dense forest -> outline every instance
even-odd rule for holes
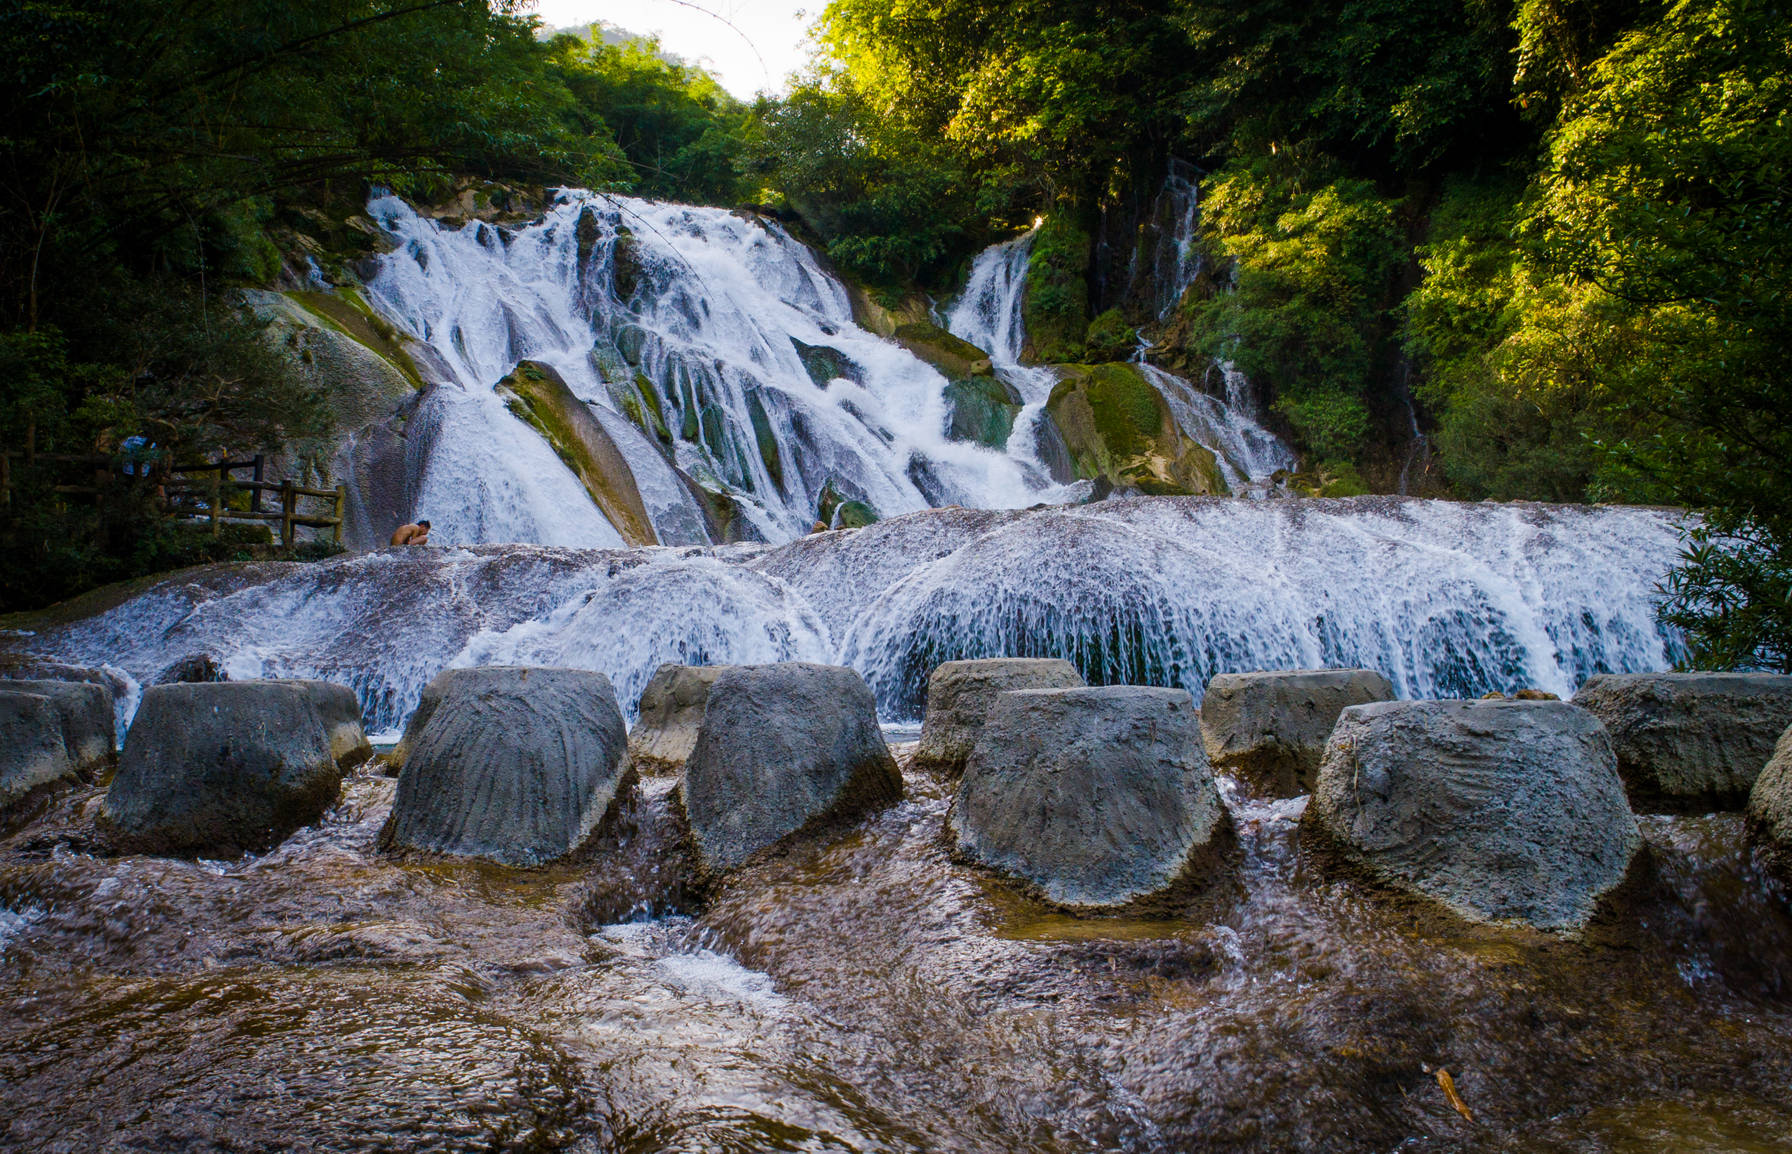
[[[1774,0],[1666,4],[1625,0],[1258,0],[1246,6],[1207,0],[832,0],[816,24],[820,54],[786,97],[746,105],[651,43],[543,33],[513,0],[27,0],[0,11],[0,439],[10,451],[0,603],[30,606],[101,583],[226,554],[232,546],[136,514],[147,492],[117,469],[100,469],[93,498],[56,492],[66,473],[24,456],[120,454],[136,443],[186,458],[319,436],[328,417],[233,299],[236,288],[293,277],[303,258],[291,238],[350,215],[376,185],[424,203],[471,177],[520,185],[568,184],[775,212],[875,294],[951,293],[976,250],[1043,219],[1029,277],[1028,324],[1040,360],[1083,362],[1140,326],[1161,362],[1191,374],[1220,359],[1248,374],[1325,494],[1393,491],[1418,459],[1426,496],[1681,504],[1704,514],[1663,606],[1700,666],[1792,668],[1792,214],[1792,11]],[[1171,168],[1199,178],[1202,275],[1165,320],[1118,274]]]

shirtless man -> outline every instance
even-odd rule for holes
[[[429,520],[421,520],[417,523],[401,525],[393,534],[389,543],[394,546],[407,545],[424,545],[428,543],[430,524]]]

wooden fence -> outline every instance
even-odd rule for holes
[[[329,528],[334,542],[340,544],[346,500],[346,488],[321,489],[298,486],[293,480],[270,481],[263,478],[264,457],[189,465],[161,466],[103,454],[50,454],[33,452],[29,447],[24,451],[0,451],[0,504],[10,504],[16,461],[31,469],[47,464],[74,474],[82,465],[95,476],[91,484],[56,484],[52,491],[69,496],[91,495],[99,503],[111,470],[136,469],[128,476],[141,483],[158,483],[166,515],[205,521],[214,535],[227,523],[265,523],[278,526],[281,546],[291,549],[297,527]],[[233,507],[232,497],[247,493],[246,509]],[[236,479],[233,473],[250,471],[249,480]],[[264,495],[273,495],[276,500],[264,502]],[[327,511],[317,505],[328,501]],[[300,502],[313,503],[307,510]]]

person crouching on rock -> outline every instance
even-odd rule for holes
[[[421,520],[417,523],[401,525],[393,534],[389,543],[394,546],[409,545],[424,545],[428,543],[430,524],[429,520]]]

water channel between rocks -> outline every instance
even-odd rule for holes
[[[1739,815],[1643,819],[1648,861],[1582,939],[1468,925],[1319,867],[1296,832],[1304,800],[1265,802],[1224,787],[1242,843],[1229,888],[1166,920],[1076,919],[1056,914],[948,856],[940,834],[950,794],[929,776],[906,773],[908,798],[833,841],[805,842],[734,875],[700,906],[690,899],[666,835],[669,781],[649,781],[629,821],[581,863],[528,872],[472,863],[396,864],[373,850],[395,783],[369,770],[350,775],[338,807],[267,855],[226,863],[96,855],[90,831],[102,790],[69,793],[0,842],[0,1145],[39,1150],[1275,1150],[1784,1151],[1792,1117],[1792,915],[1745,850]],[[1448,1069],[1473,1120],[1458,1115],[1438,1083]]]

